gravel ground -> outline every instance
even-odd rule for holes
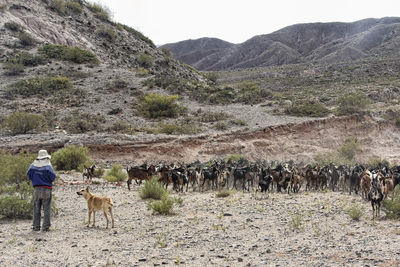
[[[359,195],[350,195],[339,192],[303,192],[290,195],[278,193],[234,192],[227,198],[216,198],[216,191],[196,192],[190,191],[179,195],[172,193],[172,197],[181,197],[183,201],[182,205],[173,206],[174,215],[166,216],[153,215],[146,207],[147,202],[139,198],[137,184],[131,192],[127,190],[125,183],[121,185],[105,183],[98,179],[99,184],[90,184],[91,191],[98,195],[108,195],[114,200],[115,228],[105,229],[106,222],[102,214],[97,212],[96,228],[86,227],[87,217],[86,201],[75,193],[83,187],[80,173],[61,174],[59,183],[53,188],[60,214],[52,218],[51,232],[32,232],[30,220],[0,220],[0,266],[7,266],[153,266],[174,265],[197,266],[400,266],[400,221],[385,219],[383,211],[379,220],[371,220],[371,208],[369,203],[361,200]],[[365,213],[359,221],[353,221],[346,212],[347,208],[356,202]]]

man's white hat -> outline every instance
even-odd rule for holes
[[[41,150],[38,152],[38,156],[37,159],[39,159],[39,160],[47,158],[47,159],[51,159],[51,157],[46,150]]]

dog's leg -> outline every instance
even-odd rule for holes
[[[88,222],[87,227],[89,227],[90,226],[91,214],[92,211],[89,209],[88,210]]]
[[[109,207],[109,211],[111,216],[112,222],[112,228],[114,228],[114,223],[113,208],[111,207]]]
[[[106,219],[107,224],[106,228],[108,229],[109,225],[109,220],[107,214],[107,208],[105,208],[104,210],[103,208],[103,213]]]
[[[93,208],[93,225],[91,226],[95,227],[95,218],[96,218],[95,214],[95,210]]]

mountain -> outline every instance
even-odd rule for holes
[[[15,111],[24,111],[45,116],[47,120],[51,120],[54,127],[67,123],[78,113],[86,125],[79,126],[87,129],[87,125],[101,125],[101,129],[119,122],[142,124],[147,121],[136,114],[137,99],[141,95],[151,91],[141,83],[153,75],[174,77],[191,81],[203,81],[204,77],[187,65],[173,59],[155,46],[151,40],[131,27],[111,21],[108,9],[98,4],[81,0],[34,0],[30,1],[14,0],[3,2],[0,7],[0,125],[4,117]]]
[[[197,69],[203,69],[210,65],[217,63],[218,58],[212,56],[218,53],[233,46],[234,44],[215,38],[201,38],[196,40],[188,40],[176,43],[168,44],[161,46],[169,49],[173,54],[175,59],[179,60],[196,68]]]
[[[333,22],[329,23],[316,23],[298,24],[286,27],[270,34],[256,36],[240,44],[221,46],[216,46],[225,42],[220,40],[211,42],[216,45],[203,45],[208,38],[185,41],[166,45],[173,53],[175,58],[202,70],[214,70],[237,69],[271,66],[300,63],[335,63],[349,61],[376,56],[384,56],[394,54],[400,54],[400,18],[394,17],[387,17],[379,19],[370,18],[350,23]]]

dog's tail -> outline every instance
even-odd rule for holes
[[[111,198],[107,197],[106,199],[108,204],[111,206],[113,206],[113,200],[112,202]]]

